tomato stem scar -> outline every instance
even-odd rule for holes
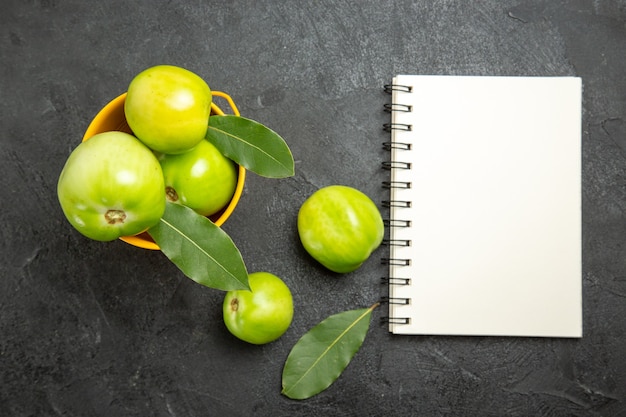
[[[124,222],[126,218],[126,213],[122,210],[117,210],[109,209],[104,215],[105,219],[107,223],[112,225],[117,224],[124,223]]]
[[[173,187],[167,186],[165,189],[165,191],[166,197],[169,201],[174,202],[178,201],[179,198],[177,193],[175,189]]]

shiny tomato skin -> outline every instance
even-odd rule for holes
[[[57,195],[64,214],[70,223],[81,233],[89,238],[100,241],[110,241],[120,237],[134,235],[144,231],[158,222],[165,210],[165,195],[162,171],[158,162],[152,151],[131,135],[123,132],[108,132],[95,135],[75,148],[68,158],[57,183]]]
[[[274,341],[283,335],[290,326],[293,316],[293,300],[291,292],[282,279],[268,272],[256,272],[249,275],[249,282],[251,290],[234,290],[226,293],[223,304],[223,319],[228,330],[236,337],[251,344],[264,344]]]
[[[201,215],[206,216],[212,215],[227,205],[232,198],[237,184],[238,174],[238,168],[234,162],[222,154],[216,147],[206,140],[201,140],[193,149],[181,154],[169,155],[165,154],[158,157],[163,171],[167,198],[173,202],[177,202],[191,208]]]
[[[161,153],[182,153],[192,148],[205,137],[211,110],[212,96],[210,88],[200,76],[183,68],[170,65],[158,65],[142,71],[133,78],[128,88],[124,109],[127,121],[135,136],[150,148]]]
[[[369,197],[357,189],[341,185],[332,185],[320,189],[313,193],[302,205],[298,214],[297,225],[299,236],[304,247],[311,256],[327,268],[338,273],[347,273],[358,269],[362,264],[382,242],[384,231],[383,221],[380,212],[377,207]]]

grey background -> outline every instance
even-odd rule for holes
[[[3,198],[0,213],[0,416],[302,416],[315,415],[358,416],[400,415],[452,416],[626,416],[626,154],[625,101],[626,3],[622,1],[357,1],[152,1],[4,0],[0,17],[0,186]],[[357,272],[340,277],[319,267],[301,248],[295,226],[297,211],[304,199],[320,186],[339,183],[359,188],[378,202],[385,198],[382,142],[389,137],[380,127],[390,118],[381,108],[390,98],[381,89],[397,73],[492,75],[575,75],[583,78],[583,236],[584,336],[581,340],[471,337],[393,337],[378,321],[385,311],[377,309],[363,347],[338,381],[321,395],[298,403],[280,395],[281,368],[291,347],[306,330],[330,314],[371,305],[387,292],[381,284],[383,246]],[[224,228],[238,245],[250,271],[268,270],[284,278],[293,291],[296,310],[292,327],[280,340],[265,346],[250,346],[232,337],[223,326],[221,312],[222,293],[198,285],[183,276],[161,253],[138,249],[119,241],[104,244],[81,237],[65,220],[56,199],[56,181],[65,160],[100,107],[125,90],[133,76],[146,67],[163,63],[183,66],[203,76],[213,89],[230,93],[244,115],[269,125],[287,140],[296,158],[296,176],[283,180],[267,180],[249,173],[241,203]]]

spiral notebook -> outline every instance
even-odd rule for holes
[[[579,77],[437,76],[419,75],[397,75],[386,88],[392,98],[387,107],[391,114],[391,123],[386,124],[392,139],[384,145],[390,152],[390,159],[382,165],[390,170],[390,180],[384,184],[390,190],[388,227],[389,263],[389,331],[398,334],[560,337],[582,337],[581,204],[581,109],[582,83]]]

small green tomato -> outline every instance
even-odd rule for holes
[[[212,94],[208,85],[200,76],[186,69],[169,65],[159,65],[147,69],[135,76],[129,85],[125,103],[125,114],[128,124],[137,138],[153,150],[163,153],[180,153],[191,149],[205,137],[211,110]]]
[[[235,290],[227,292],[223,304],[223,318],[226,326],[233,335],[242,340],[252,344],[264,344],[274,341],[284,334],[290,325],[293,317],[293,301],[291,293],[288,287],[279,277],[267,272],[257,272],[249,275],[249,283],[251,290]]]
[[[306,200],[299,210],[297,224],[299,235],[304,248],[313,258],[332,271],[340,273],[346,273],[356,270],[382,242],[384,231],[383,221],[379,210],[370,198],[360,191],[350,187],[339,185],[333,185],[319,189]]]
[[[201,215],[206,216],[212,215],[227,205],[232,198],[237,184],[238,172],[236,164],[221,153],[216,147],[206,140],[203,140],[190,151],[180,154],[172,155],[162,154],[159,159],[164,175],[166,197],[169,201],[179,203],[191,208]]]

